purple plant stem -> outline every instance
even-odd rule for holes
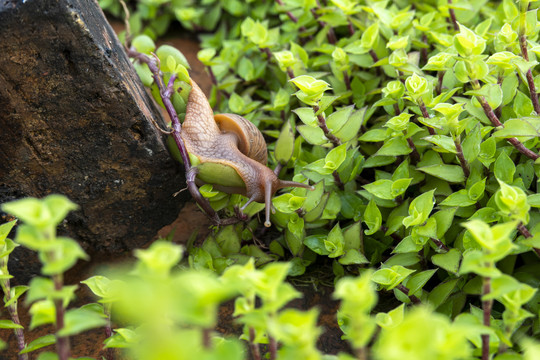
[[[210,329],[203,329],[202,332],[203,341],[203,345],[205,349],[211,349],[212,347],[212,343],[211,334],[212,330]]]
[[[421,60],[423,64],[427,64],[428,60],[428,48],[422,48],[420,52],[421,58]],[[429,45],[427,37],[425,33],[423,33],[422,36],[422,42],[427,45]]]
[[[261,356],[260,351],[258,344],[255,343],[255,331],[254,329],[250,327],[249,330],[249,344],[253,360],[261,360]]]
[[[457,155],[458,158],[461,166],[463,170],[465,177],[468,178],[470,174],[470,168],[468,163],[464,156],[463,150],[461,144],[461,142],[458,134],[458,137],[454,141],[456,147]]]
[[[495,127],[503,127],[503,125],[497,117],[493,111],[491,107],[483,96],[477,96],[477,100],[478,99],[486,115],[491,122]],[[524,146],[516,137],[505,139],[512,145],[520,152],[531,159],[534,160],[538,159],[540,156],[534,152]],[[477,80],[475,84],[479,85]]]
[[[413,161],[418,162],[420,161],[420,155],[414,143],[410,137],[405,139],[412,150],[411,157]],[[395,112],[395,116],[400,115],[401,111],[399,107],[398,103],[394,103],[393,106]],[[406,137],[406,132],[404,129],[403,133]]]
[[[277,357],[277,352],[278,346],[276,341],[274,337],[270,336],[268,336],[268,340],[269,342],[268,346],[269,350],[269,359],[271,360],[275,360]]]
[[[18,315],[17,304],[17,300],[15,302],[8,306],[8,311],[13,322],[17,325],[21,325],[21,323]],[[24,337],[24,333],[23,329],[13,329],[16,337],[19,350],[23,350],[26,345]],[[9,279],[4,280],[5,300],[6,303],[11,300],[11,290],[10,283]],[[19,360],[29,360],[28,354],[21,354],[17,356]]]
[[[437,77],[438,81],[435,90],[437,95],[440,95],[442,92],[443,81],[444,77],[445,71],[438,71],[437,73]]]
[[[430,240],[436,245],[438,249],[441,249],[448,253],[449,249],[441,240],[431,237]]]
[[[330,133],[330,131],[327,126],[326,121],[322,114],[318,114],[317,117],[319,125],[319,126],[323,131],[326,137],[331,141],[334,146],[335,147],[341,145],[341,142],[339,138],[338,138],[334,135]],[[320,109],[318,105],[314,105],[313,108],[315,113],[317,113]]]
[[[402,284],[399,284],[396,288],[407,296],[408,296],[412,303],[413,302],[415,304],[421,304],[421,301],[417,296],[413,295],[408,295],[409,291],[409,289]]]
[[[350,91],[351,89],[351,83],[350,78],[346,70],[343,71],[344,82],[346,86],[346,89]]]
[[[105,328],[105,334],[107,338],[111,337],[113,333],[111,323],[111,311],[110,309],[111,305],[109,304],[105,304],[104,307],[104,313],[107,317],[106,321],[107,321]],[[108,348],[106,352],[107,356],[107,360],[114,360],[115,358],[115,352],[114,348]]]
[[[329,43],[334,45],[337,43],[337,39],[334,30],[330,25],[329,28],[327,35],[327,40],[328,38]],[[325,22],[318,20],[319,16],[316,11],[315,8],[311,8],[311,12],[315,19],[316,19],[320,26],[324,28],[327,24]],[[316,0],[317,6],[317,8],[320,8],[320,3],[319,5],[318,0]]]
[[[427,119],[431,118],[430,117],[426,107],[423,101],[419,97],[418,101],[418,105],[422,113],[422,116]],[[433,136],[434,135],[436,134],[434,129],[430,127],[427,127],[429,134]]]
[[[350,36],[353,36],[355,34],[355,30],[353,24],[350,19],[349,17],[347,18],[348,24],[348,29]]]
[[[451,22],[455,31],[459,31],[459,27],[455,14],[454,9],[449,6],[452,4],[452,0],[448,0],[449,10],[449,11]]]
[[[526,77],[529,89],[531,101],[532,101],[533,107],[536,113],[540,115],[540,106],[532,72],[532,68],[529,68],[526,74]],[[526,36],[522,33],[519,37],[520,48],[522,56],[526,61],[529,61]]]
[[[373,49],[370,49],[369,51],[369,55],[370,55],[374,63],[376,63],[380,60],[379,59],[376,53]],[[377,67],[376,69],[376,73],[379,77],[381,75],[381,71],[380,67]]]
[[[523,223],[519,223],[517,227],[518,231],[526,238],[531,238],[533,237],[531,233],[529,231],[526,226],[523,225]],[[533,248],[533,249],[539,257],[540,255],[540,249],[536,248]]]
[[[490,327],[490,322],[491,312],[493,300],[482,300],[483,318],[483,325],[489,327]],[[482,346],[482,360],[489,360],[489,334],[481,334]],[[485,277],[484,279],[483,277],[482,293],[483,297],[491,292],[491,278]]]
[[[55,299],[54,301],[56,316],[56,347],[59,360],[68,360],[70,356],[70,344],[69,337],[63,336],[59,336],[58,332],[63,329],[64,325],[64,320],[65,310],[63,306],[63,299]],[[61,291],[63,284],[63,278],[61,274],[53,276],[54,287],[56,291]]]

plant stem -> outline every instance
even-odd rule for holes
[[[340,145],[341,143],[340,139],[338,138],[334,135],[330,133],[330,131],[327,126],[326,121],[323,115],[318,113],[317,117],[319,125],[319,126],[323,131],[326,137],[331,141],[334,146],[335,147]],[[315,113],[317,113],[320,109],[318,105],[314,105],[313,108]]]
[[[327,34],[327,38],[330,44],[335,45],[337,42],[337,40],[333,27],[329,26],[329,29]],[[327,25],[325,22],[318,20],[319,16],[316,11],[315,8],[311,8],[311,12],[314,17],[322,28],[326,27]],[[316,0],[317,6],[317,8],[320,8],[320,3],[319,5],[318,0]]]
[[[456,146],[457,156],[464,173],[465,177],[468,178],[470,174],[470,167],[467,161],[464,156],[463,149],[461,145],[461,142],[459,134],[454,140],[455,146]]]
[[[420,98],[418,98],[417,103],[422,113],[422,116],[427,119],[431,118],[430,117],[426,107],[422,99]],[[427,127],[430,135],[436,135],[435,130],[430,127]]]
[[[540,106],[532,72],[532,68],[529,68],[526,73],[526,77],[530,94],[530,96],[534,109],[537,114],[540,114]],[[526,38],[524,34],[519,36],[520,47],[522,56],[526,61],[529,61],[527,46],[527,42]]]
[[[212,330],[207,328],[203,329],[202,331],[203,345],[205,349],[211,349],[212,347],[212,343],[211,334]]]
[[[351,83],[350,78],[346,70],[344,70],[343,73],[344,80],[346,87],[346,89],[350,91],[351,89]]]
[[[497,117],[493,111],[491,107],[483,96],[477,96],[477,100],[478,99],[486,115],[491,122],[495,127],[504,127],[504,126]],[[516,148],[520,152],[531,159],[534,160],[538,159],[540,156],[524,146],[517,138],[514,137],[505,139]],[[473,84],[477,87],[481,86],[476,79]]]
[[[261,360],[261,356],[259,346],[254,342],[255,338],[255,331],[254,329],[250,327],[249,330],[249,344],[253,360]]]
[[[111,337],[113,333],[111,323],[111,304],[104,304],[104,313],[107,317],[106,321],[107,321],[105,328],[105,334],[107,338]],[[114,348],[108,348],[106,352],[107,354],[107,360],[114,360],[115,356],[115,353]]]
[[[483,325],[489,327],[490,325],[491,310],[492,308],[493,300],[482,300],[483,316]],[[481,334],[482,344],[482,360],[489,360],[489,334]],[[482,296],[488,295],[491,291],[491,278],[485,277],[483,280],[482,292]]]
[[[271,360],[275,360],[277,357],[277,343],[274,337],[273,337],[269,335],[268,337],[269,345],[268,343],[269,353],[269,359]]]
[[[410,300],[415,304],[421,304],[421,300],[417,297],[414,295],[408,295],[409,291],[409,289],[402,284],[399,284],[396,288],[409,297]]]
[[[13,303],[8,306],[8,311],[13,322],[17,325],[21,325],[21,323],[18,314],[17,305],[18,301],[14,301]],[[24,349],[26,345],[24,337],[24,333],[23,329],[19,328],[20,329],[13,329],[16,337],[19,350],[20,351]],[[6,279],[1,282],[5,298],[6,303],[12,299],[11,294],[10,279]],[[21,354],[17,356],[19,360],[29,360],[28,354]]]
[[[524,224],[520,222],[517,227],[518,231],[526,238],[530,238],[534,237],[532,235]],[[533,249],[536,253],[539,257],[540,255],[540,249],[538,248],[534,248],[533,246]]]
[[[63,329],[64,325],[64,319],[65,311],[62,299],[55,299],[54,301],[56,316],[56,347],[59,360],[68,360],[70,356],[70,344],[69,337],[63,336],[59,336],[58,333]],[[61,291],[63,284],[63,278],[62,274],[53,275],[54,287],[56,291]]]
[[[436,245],[438,249],[441,249],[447,252],[449,251],[449,249],[441,240],[431,237],[430,236],[430,240]]]
[[[452,2],[452,0],[448,0],[449,10],[449,11],[451,22],[455,31],[459,31],[459,26],[456,18],[455,13],[453,8],[451,8]]]
[[[443,81],[444,77],[445,71],[438,71],[437,73],[437,77],[438,81],[435,90],[437,95],[440,95],[442,92]]]

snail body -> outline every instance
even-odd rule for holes
[[[237,193],[249,197],[248,202],[243,206],[242,210],[252,201],[265,203],[265,226],[270,226],[271,197],[279,189],[287,187],[297,187],[312,188],[308,185],[291,181],[280,180],[272,170],[266,166],[267,160],[267,149],[263,136],[256,126],[241,116],[233,114],[219,114],[214,116],[213,112],[205,95],[195,82],[191,81],[192,88],[188,98],[185,119],[182,128],[181,135],[193,166],[197,167],[198,171],[197,178],[200,182],[211,184],[217,189],[229,193]]]

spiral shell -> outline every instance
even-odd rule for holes
[[[267,163],[267,146],[262,134],[258,128],[252,123],[241,116],[234,114],[219,114],[214,116],[214,120],[215,120],[222,133],[234,133],[238,138],[238,149],[246,156],[264,165]]]

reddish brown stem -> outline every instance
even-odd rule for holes
[[[415,304],[421,304],[421,301],[417,296],[413,295],[408,295],[409,293],[409,289],[402,284],[399,284],[396,288],[403,293],[408,296],[412,303],[413,302]]]
[[[490,322],[493,300],[482,300],[483,318],[483,325],[489,327],[490,327]],[[482,360],[489,360],[489,334],[481,334],[482,346]],[[483,278],[482,295],[485,296],[491,292],[491,279],[488,277]]]
[[[330,131],[327,126],[326,121],[323,115],[318,113],[317,117],[319,125],[319,126],[323,131],[325,135],[332,143],[335,147],[340,145],[341,143],[340,139],[338,138],[334,135],[330,133]],[[314,112],[316,113],[320,110],[319,106],[315,105],[314,107],[313,105]]]
[[[416,163],[420,161],[420,155],[414,143],[411,138],[406,138],[407,142],[409,146],[412,150],[411,156],[412,160]],[[404,133],[405,135],[405,130]]]
[[[13,322],[17,325],[21,325],[21,323],[18,314],[17,305],[17,301],[16,301],[8,306],[8,311]],[[23,329],[14,329],[15,334],[19,351],[24,349],[26,345],[24,337]],[[11,294],[11,290],[9,278],[3,281],[3,285],[2,287],[4,291],[5,302],[7,303],[12,299]],[[21,354],[17,356],[19,360],[29,360],[28,354]]]
[[[351,89],[351,85],[350,78],[346,70],[343,71],[344,80],[346,87],[346,89],[350,91]]]
[[[70,356],[70,344],[69,337],[63,336],[59,336],[58,334],[64,327],[64,318],[65,310],[63,306],[63,299],[55,299],[54,301],[56,317],[56,347],[59,360],[68,360]],[[61,292],[63,285],[63,278],[61,274],[57,275],[54,275],[53,278],[54,287],[57,292]]]
[[[419,97],[417,102],[422,114],[422,115],[425,119],[429,119],[430,117],[426,107],[424,103],[421,98],[420,99]],[[436,134],[434,129],[430,127],[427,127],[430,135],[434,135]]]
[[[490,105],[488,104],[486,99],[482,96],[477,96],[477,100],[478,99],[486,115],[492,124],[496,127],[503,127],[503,125],[497,117],[493,111]],[[520,152],[531,159],[534,160],[538,159],[540,156],[534,152],[524,146],[516,137],[505,139],[512,145]]]
[[[453,8],[451,8],[452,2],[452,0],[448,0],[449,10],[449,11],[451,22],[455,31],[459,31],[459,26],[456,18],[455,13]]]
[[[517,227],[518,231],[526,238],[530,238],[534,237],[532,235],[527,228],[523,223],[519,223]],[[533,249],[538,256],[540,256],[540,249],[536,248],[533,248]]]
[[[456,147],[457,155],[458,158],[461,166],[463,170],[465,177],[468,178],[470,174],[470,168],[468,163],[464,156],[463,150],[461,144],[461,142],[458,136],[454,141]]]
[[[442,92],[443,81],[444,77],[445,71],[438,71],[437,74],[437,80],[438,78],[437,84],[435,90],[437,95],[440,95]]]
[[[270,336],[268,336],[269,345],[268,343],[269,351],[269,358],[270,360],[274,360],[278,357],[277,356],[278,345],[274,337]]]
[[[450,251],[449,250],[449,249],[441,240],[431,237],[430,240],[436,245],[438,249],[444,250],[446,252]]]
[[[249,344],[253,360],[261,360],[261,356],[260,352],[259,345],[255,343],[255,331],[254,329],[250,327],[249,330]]]

